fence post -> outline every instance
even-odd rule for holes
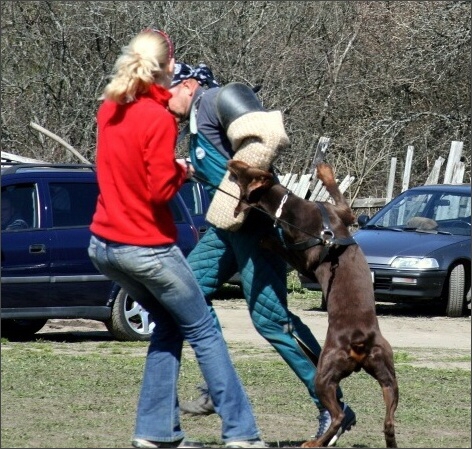
[[[294,188],[293,193],[302,198],[305,199],[307,193],[309,189],[312,176],[311,174],[303,174],[305,175],[301,175],[298,184],[296,188]]]
[[[413,158],[414,148],[413,146],[408,146],[407,151],[407,155],[405,164],[405,168],[403,178],[402,189],[401,193],[408,189],[409,185],[410,176],[412,163]]]
[[[391,158],[391,163],[389,176],[388,180],[386,198],[386,203],[387,203],[391,200],[393,196],[393,191],[395,174],[396,168],[397,160],[396,156]]]
[[[462,154],[463,142],[459,141],[452,141],[451,146],[445,172],[443,183],[448,184],[452,182],[454,171],[456,164],[460,162],[461,154]]]
[[[291,176],[285,185],[285,186],[288,190],[292,190],[295,183],[296,183],[298,176],[298,174],[292,174]]]
[[[443,184],[451,184],[452,178],[454,171],[454,167],[456,164],[456,162],[459,162],[462,154],[462,147],[463,143],[459,141],[455,140],[451,144],[451,148],[449,151],[449,157],[447,158],[446,171],[444,174],[444,179]]]
[[[315,185],[311,194],[309,201],[315,201],[318,197],[323,187],[322,182],[319,180],[318,180]]]
[[[285,186],[286,186],[292,175],[291,173],[286,173],[280,177],[280,183]]]
[[[443,157],[439,157],[435,162],[434,166],[429,175],[425,183],[425,185],[433,184],[437,184],[439,179],[439,175],[441,167],[445,160]]]
[[[321,136],[319,139],[315,153],[310,167],[308,173],[313,174],[314,174],[315,170],[316,163],[324,159],[324,156],[328,148],[330,140],[330,138],[328,137]]]
[[[465,167],[464,162],[460,161],[456,163],[454,172],[453,177],[451,181],[451,183],[456,184],[462,183],[465,172]]]
[[[346,175],[346,176],[340,184],[339,182],[339,189],[341,193],[344,193],[353,182],[354,182],[355,178],[354,176]]]

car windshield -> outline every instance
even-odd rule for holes
[[[470,235],[471,223],[471,196],[454,192],[427,191],[422,192],[412,191],[399,196],[371,219],[366,226],[370,228],[385,228],[408,231],[445,233],[456,235]]]

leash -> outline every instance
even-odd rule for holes
[[[290,227],[292,227],[308,235],[308,236],[316,238],[315,236],[308,232],[303,230],[292,224],[284,220],[280,219],[282,209],[280,205],[275,214],[279,213],[279,217],[275,217],[260,207],[254,206],[243,199],[241,199],[230,193],[213,184],[205,179],[201,178],[195,174],[191,176],[197,181],[202,183],[207,184],[211,187],[223,193],[232,198],[242,202],[250,208],[257,210],[261,212],[266,215],[274,221],[274,227],[276,227],[277,222],[283,223]],[[292,193],[288,188],[285,197],[284,204],[288,196],[288,195]]]
[[[278,223],[282,223],[307,235],[309,238],[304,241],[291,244],[284,241],[285,246],[290,249],[302,251],[314,246],[323,245],[326,251],[323,252],[322,259],[326,258],[329,248],[336,245],[343,246],[353,245],[357,243],[352,236],[344,238],[336,238],[329,225],[329,218],[325,207],[322,202],[317,202],[321,212],[323,221],[323,228],[319,237],[313,234],[280,218],[283,206],[287,200],[289,195],[294,193],[287,189],[276,211],[275,216],[273,216],[262,208],[252,205],[245,200],[243,200],[202,178],[194,174],[191,176],[197,181],[208,185],[232,198],[242,202],[249,207],[259,211],[266,215],[274,221],[273,227],[277,227]]]

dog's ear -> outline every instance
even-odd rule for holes
[[[257,205],[263,192],[268,189],[273,185],[273,175],[269,173],[260,175],[250,181],[246,188],[246,192],[244,195],[240,183],[239,185],[241,192],[241,196],[238,204],[235,209],[234,214],[235,217],[250,207]]]
[[[273,184],[273,175],[269,173],[265,174],[261,174],[254,178],[248,185],[246,195],[247,199],[249,203],[257,203],[262,195],[263,191],[269,189]]]
[[[242,161],[238,160],[231,160],[227,162],[227,167],[231,174],[230,179],[238,184],[240,191],[240,199],[234,211],[234,215],[235,217],[248,208],[257,204],[263,191],[269,188],[274,182],[272,174],[263,170],[253,167]]]

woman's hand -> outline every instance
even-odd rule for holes
[[[194,168],[190,161],[186,159],[180,158],[175,160],[178,161],[176,162],[183,166],[186,170],[187,175],[187,179],[193,178],[192,177],[195,172]]]

